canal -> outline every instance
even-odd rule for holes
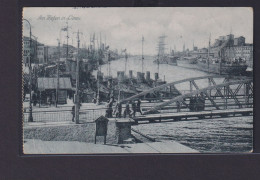
[[[175,141],[202,152],[212,153],[219,152],[250,152],[253,147],[253,116],[247,117],[236,117],[228,118],[210,119],[186,121],[171,122],[154,124],[144,124],[133,127],[135,129],[147,135],[155,138],[159,141]],[[188,69],[181,67],[164,64],[159,65],[159,78],[168,82],[171,82],[188,78],[203,76],[208,75],[207,73],[192,69]],[[141,72],[142,68],[141,57],[129,57],[127,63],[126,74],[128,74],[129,70],[132,70],[135,77],[138,71]],[[113,77],[117,77],[117,71],[125,71],[125,59],[119,59],[119,60],[111,62],[110,69],[111,74]],[[145,57],[144,64],[144,72],[150,71],[152,80],[154,77],[154,73],[158,72],[157,64],[153,63],[153,57]],[[101,70],[106,77],[108,74],[108,64],[101,66]],[[197,83],[202,88],[208,86],[208,80],[203,80]],[[176,86],[180,90],[189,90],[189,83],[180,85],[180,87]]]

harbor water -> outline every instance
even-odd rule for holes
[[[218,152],[248,152],[252,151],[253,145],[253,115],[248,117],[242,117],[222,118],[214,119],[194,120],[173,122],[150,124],[145,124],[134,126],[134,129],[154,138],[159,141],[176,141],[201,152],[207,152],[211,153]],[[168,82],[172,82],[189,78],[209,75],[205,72],[199,71],[194,69],[190,69],[182,67],[165,64],[160,64],[159,69],[159,78]],[[117,77],[117,71],[126,71],[127,76],[130,69],[136,77],[137,72],[142,72],[142,63],[140,55],[134,57],[129,57],[126,64],[125,59],[121,59],[111,62],[110,69],[110,73],[113,77]],[[158,73],[158,68],[157,64],[153,63],[153,57],[145,57],[143,72],[150,71],[152,80],[154,77],[154,73]],[[100,67],[105,76],[109,75],[108,63]],[[209,82],[205,79],[197,82],[200,88],[207,87]],[[180,90],[189,90],[189,83],[185,84],[175,85]]]

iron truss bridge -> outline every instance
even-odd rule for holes
[[[212,111],[218,112],[219,115],[223,116],[230,113],[235,114],[240,112],[240,110],[243,115],[247,114],[248,115],[253,113],[253,78],[247,77],[213,75],[210,76],[196,77],[177,81],[161,85],[142,92],[131,97],[125,99],[120,102],[125,102],[134,100],[139,99],[144,99],[149,94],[155,94],[158,101],[150,107],[142,107],[142,108],[147,119],[152,113],[155,118],[156,114],[165,114],[174,113],[176,117],[176,112],[180,114],[180,112],[189,112],[192,117],[195,112],[196,116],[197,116],[203,112]],[[170,98],[163,98],[159,95],[164,93],[175,94]],[[183,91],[183,87],[189,88]],[[194,112],[193,114],[190,112]],[[137,117],[140,119],[141,117]]]

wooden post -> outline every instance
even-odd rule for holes
[[[39,108],[41,105],[41,92],[40,90],[40,94],[39,103]]]
[[[94,142],[96,145],[96,141],[97,131],[97,124],[96,124],[95,137],[95,142]]]
[[[104,137],[104,144],[106,144],[106,134]]]
[[[208,78],[208,85],[210,88],[211,84],[211,80],[212,79]],[[209,91],[209,95],[211,98],[211,88]]]
[[[244,85],[244,91],[245,95],[244,93],[245,99],[245,106],[248,107],[249,99],[249,90],[248,85],[246,82]]]
[[[192,81],[190,81],[190,92],[192,92]]]
[[[225,104],[224,108],[227,109],[227,88],[228,87],[224,86],[224,92],[225,100]]]

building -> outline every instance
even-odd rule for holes
[[[41,64],[45,63],[45,57],[44,59],[45,51],[45,46],[42,44],[37,44],[37,60],[39,64]]]
[[[234,39],[234,46],[244,46],[245,44],[245,38],[242,36],[239,37]]]
[[[36,51],[36,45],[37,43],[32,37],[31,42],[31,49],[30,46],[30,38],[25,36],[23,38],[23,64],[24,62],[25,66],[29,66],[28,65],[30,62],[30,60],[32,64],[33,63],[35,62],[37,58]]]
[[[240,45],[228,47],[226,47],[223,49],[224,55],[225,57],[234,58],[240,58],[244,59],[249,67],[253,68],[253,44],[243,44],[245,45]]]
[[[194,57],[196,57],[207,58],[208,56],[213,57],[214,55],[215,54],[211,52],[209,53],[208,54],[208,49],[206,48],[200,48],[202,49],[197,49],[197,51],[194,51],[190,52],[190,55]]]
[[[252,56],[253,48],[253,44],[249,44],[245,43],[245,39],[242,35],[236,38],[235,39],[233,34],[230,34],[226,36],[221,36],[217,39],[215,41],[211,47],[210,48],[210,52],[213,53],[213,57],[217,58],[224,57],[227,59],[240,58],[245,59],[249,66],[252,66],[253,59]]]
[[[29,64],[30,60],[31,57],[31,63],[41,63],[39,64],[45,63],[47,62],[49,58],[48,51],[48,47],[44,46],[45,45],[38,42],[32,38],[31,41],[31,50],[30,47],[30,38],[25,36],[23,38],[23,62],[26,66]]]
[[[37,78],[37,88],[39,92],[40,99],[40,103],[53,104],[56,102],[56,98],[57,82],[57,78]],[[68,94],[71,94],[73,90],[72,87],[72,85],[70,79],[71,78],[61,77],[59,79],[58,102],[58,104],[66,104],[67,102],[67,98]]]
[[[47,63],[49,62],[49,47],[48,46],[44,46],[44,62]]]

